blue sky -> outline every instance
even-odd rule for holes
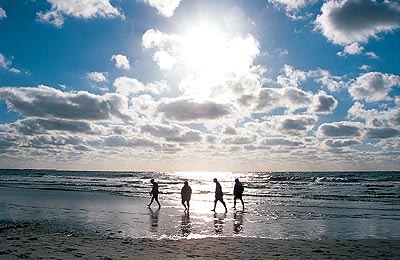
[[[147,0],[128,1],[90,0],[0,1],[0,167],[5,168],[43,168],[109,170],[224,171],[297,171],[400,170],[400,48],[400,1],[346,0],[325,1],[249,0],[245,1]]]

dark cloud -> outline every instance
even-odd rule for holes
[[[299,116],[298,117],[290,118],[286,118],[281,121],[279,126],[277,130],[282,133],[287,134],[295,135],[304,134],[308,132],[315,123],[316,122],[316,118],[315,117]]]
[[[157,147],[160,145],[157,143],[143,138],[129,137],[128,137],[116,135],[112,136],[109,136],[104,138],[104,144],[105,146],[114,147],[125,147],[129,148],[142,147]]]
[[[52,88],[44,86],[38,86],[40,87],[0,88],[0,99],[5,99],[9,109],[20,112],[27,116],[46,118],[56,118],[76,120],[108,120],[116,118],[126,120],[133,118],[123,110],[127,110],[127,100],[121,95],[109,93],[101,96],[82,91],[72,93],[68,93]]]
[[[337,140],[327,139],[329,140],[325,140],[324,143],[326,145],[329,147],[334,148],[339,148],[344,147],[361,144],[361,142],[356,140]]]
[[[343,137],[360,136],[360,128],[357,126],[348,122],[336,122],[334,123],[326,123],[321,125],[318,129],[318,135],[322,137]]]
[[[189,131],[191,132],[186,132],[180,136],[176,137],[168,137],[167,136],[166,141],[175,142],[200,142],[202,139],[201,133],[197,131]]]
[[[249,144],[253,142],[254,141],[250,138],[245,136],[235,136],[237,137],[226,138],[222,140],[222,143],[227,144],[233,144],[238,145]]]
[[[236,129],[230,126],[227,126],[222,132],[222,134],[227,135],[237,135],[237,133]]]
[[[174,120],[183,121],[191,121],[203,119],[216,119],[231,114],[232,112],[231,108],[227,105],[215,103],[210,101],[199,102],[191,100],[184,99],[180,100],[165,101],[160,103],[157,111],[163,113],[165,118]]]
[[[377,37],[377,33],[390,31],[399,28],[400,7],[398,1],[353,0],[348,0],[340,1],[332,0],[324,3],[321,9],[322,13],[316,18],[316,25],[322,32],[327,39],[337,44],[345,45],[355,42],[367,42],[369,37]]]
[[[173,124],[169,125],[159,125],[153,124],[155,125],[144,125],[140,127],[142,132],[151,134],[153,136],[158,137],[165,138],[166,141],[173,142],[198,142],[202,140],[201,132],[193,130],[192,129]]]
[[[336,107],[338,103],[338,102],[333,96],[329,95],[328,95],[324,92],[320,92],[318,95],[314,96],[314,103],[311,109],[312,112],[317,113],[321,113],[325,114],[326,113],[332,113],[333,111]]]
[[[265,138],[261,143],[262,145],[271,146],[288,146],[293,147],[302,145],[304,143],[297,141],[293,141],[283,138]]]
[[[390,128],[369,128],[368,130],[367,128],[366,137],[369,138],[378,138],[376,139],[390,138],[395,137],[400,135],[400,131],[396,129]]]
[[[21,134],[26,135],[43,134],[53,130],[60,131],[64,131],[80,133],[95,133],[94,127],[90,122],[73,121],[58,119],[50,119],[30,118],[19,120],[9,126],[12,128],[14,127]]]

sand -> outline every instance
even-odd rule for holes
[[[365,240],[327,239],[316,240],[298,239],[271,239],[236,237],[214,237],[199,239],[161,240],[126,238],[108,238],[95,235],[88,236],[62,232],[58,233],[50,229],[44,224],[25,222],[17,222],[1,221],[0,226],[0,259],[135,259],[400,259],[400,240],[387,240],[369,239]]]

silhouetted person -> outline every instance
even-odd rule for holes
[[[225,213],[227,212],[227,208],[225,203],[223,199],[223,195],[222,188],[220,184],[215,177],[213,181],[217,184],[216,185],[215,196],[214,207],[212,211],[216,212],[215,211],[217,202],[220,201],[223,205],[225,208]]]
[[[235,180],[234,191],[233,190],[234,199],[234,209],[236,209],[236,200],[239,199],[241,201],[243,209],[244,211],[244,203],[242,197],[244,190],[244,188],[242,184],[237,177]]]
[[[190,206],[190,202],[192,191],[191,187],[189,186],[187,181],[185,181],[184,184],[183,188],[181,190],[181,194],[182,204],[185,208],[185,211],[189,211]],[[186,205],[185,203],[186,201]]]
[[[153,180],[155,179],[151,179],[150,182],[153,184],[152,189],[150,193],[152,196],[151,200],[149,204],[146,206],[150,207],[153,202],[154,199],[157,203],[160,209],[161,207],[161,206],[158,199],[159,190],[158,189],[158,183]]]

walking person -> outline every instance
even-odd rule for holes
[[[182,204],[185,208],[185,212],[189,212],[190,204],[190,202],[192,191],[191,187],[189,186],[187,181],[185,181],[184,184],[183,188],[181,190],[181,194]],[[185,203],[186,201],[186,205]]]
[[[233,190],[234,199],[234,209],[236,209],[236,200],[239,199],[241,201],[243,209],[244,211],[244,204],[242,196],[244,191],[244,188],[242,184],[237,177],[235,180],[234,191]]]
[[[215,211],[216,207],[218,201],[220,201],[223,205],[225,209],[225,213],[227,213],[227,208],[225,203],[223,199],[223,195],[222,188],[220,184],[217,179],[218,178],[214,178],[214,183],[216,183],[215,196],[214,207],[212,211],[216,212]]]
[[[156,201],[160,209],[161,207],[161,206],[158,199],[158,194],[160,193],[158,187],[158,183],[153,179],[151,179],[150,182],[151,182],[153,186],[152,187],[152,191],[151,189],[150,195],[152,195],[152,197],[150,203],[146,206],[150,207],[154,200]]]

